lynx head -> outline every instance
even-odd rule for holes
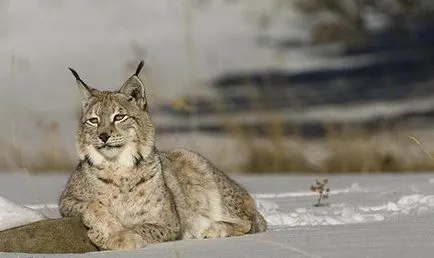
[[[76,137],[76,146],[80,159],[88,159],[89,162],[100,166],[109,163],[116,163],[119,165],[129,167],[134,166],[139,161],[148,155],[154,149],[154,130],[148,112],[147,103],[144,84],[138,76],[143,66],[143,61],[141,61],[137,68],[136,72],[127,80],[119,90],[115,91],[101,91],[90,87],[81,79],[76,71],[69,67],[76,80],[82,97],[82,110]]]

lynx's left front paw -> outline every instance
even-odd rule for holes
[[[108,248],[114,250],[132,250],[145,247],[147,245],[146,243],[140,235],[131,230],[125,230],[118,232],[115,234],[108,240],[107,245]]]
[[[220,221],[216,221],[218,222],[212,222],[210,226],[205,230],[204,235],[205,238],[216,238],[234,236],[240,236],[246,234],[250,231],[251,225],[249,222],[239,221],[237,224],[233,223],[226,222]]]
[[[204,238],[216,238],[227,237],[231,235],[230,229],[228,227],[224,222],[212,222],[208,228],[207,228],[203,234]]]

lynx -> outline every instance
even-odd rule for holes
[[[85,83],[74,69],[69,68],[76,80],[82,97],[82,112],[76,135],[76,148],[80,162],[74,171],[70,176],[59,199],[59,209],[63,217],[79,216],[88,230],[88,235],[91,241],[102,250],[111,250],[143,248],[149,244],[182,239],[197,239],[236,236],[252,233],[262,232],[267,229],[267,223],[256,207],[255,201],[245,188],[230,178],[200,154],[186,149],[158,150],[155,145],[154,126],[149,115],[144,83],[138,76],[144,64],[142,60],[133,74],[118,91],[102,91],[92,88]]]

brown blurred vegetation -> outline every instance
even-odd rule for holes
[[[257,173],[300,173],[304,174],[323,173],[366,173],[434,171],[434,161],[417,145],[408,138],[413,135],[410,129],[394,130],[386,130],[375,133],[368,132],[362,129],[349,127],[344,130],[328,127],[326,136],[320,139],[307,139],[297,133],[297,127],[290,136],[283,132],[282,122],[278,117],[269,120],[265,136],[258,136],[253,132],[236,125],[229,121],[225,124],[227,136],[235,139],[244,151],[243,155],[247,157],[241,166],[228,167],[226,172]],[[432,9],[426,8],[422,2],[417,0],[395,0],[393,7],[384,3],[388,1],[364,0],[343,1],[339,0],[280,0],[280,4],[289,4],[293,5],[309,17],[313,17],[322,13],[328,13],[333,15],[334,19],[328,22],[321,22],[314,24],[311,31],[313,44],[318,44],[330,42],[349,42],[369,40],[363,16],[366,10],[370,10],[388,17],[393,25],[399,29],[403,21],[416,15],[421,16],[429,16],[433,14]],[[32,157],[24,157],[21,147],[0,141],[0,170],[25,170],[36,173],[53,171],[70,173],[76,164],[76,158],[69,156],[65,149],[61,141],[58,122],[39,125],[40,134],[45,143]],[[145,51],[134,44],[134,54],[138,56],[146,56]],[[137,62],[134,58],[126,69],[129,74]],[[431,146],[428,142],[423,142],[429,150]],[[229,153],[229,155],[239,155],[239,153]],[[216,160],[217,167],[220,161]]]
[[[350,127],[339,130],[329,127],[325,137],[317,139],[308,139],[298,135],[296,127],[291,135],[285,134],[282,129],[282,121],[277,118],[268,120],[266,135],[257,136],[253,131],[245,129],[228,121],[226,125],[227,136],[235,140],[244,152],[224,153],[227,155],[237,155],[246,157],[241,164],[225,167],[225,171],[231,173],[286,173],[305,174],[366,173],[395,172],[417,172],[434,170],[434,162],[425,151],[433,151],[431,142],[425,142],[427,137],[420,138],[424,146],[424,150],[409,138],[413,135],[411,130],[385,130],[373,134],[359,128]],[[44,145],[32,156],[24,156],[20,147],[0,142],[0,150],[3,154],[0,160],[0,169],[6,171],[16,171],[23,170],[35,173],[65,172],[70,173],[76,164],[77,158],[69,156],[65,149],[73,146],[64,146],[59,136],[59,127],[57,122],[39,125],[41,136],[44,140]],[[218,167],[224,158],[224,154],[222,157],[210,157]],[[225,146],[212,146],[226,152]],[[203,153],[206,157],[211,154]],[[208,144],[199,142],[195,144]],[[213,139],[213,134],[208,136]],[[178,137],[184,137],[181,133]]]

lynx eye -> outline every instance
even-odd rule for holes
[[[89,119],[85,122],[91,125],[95,125],[98,124],[99,120],[98,118],[94,117]]]
[[[117,114],[119,115],[115,115],[113,120],[116,122],[122,121],[126,119],[127,117],[128,116],[121,114]]]

